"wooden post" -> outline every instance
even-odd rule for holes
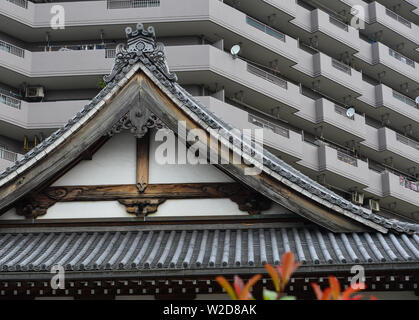
[[[149,180],[149,144],[150,134],[148,133],[142,138],[137,140],[137,157],[136,180],[136,185],[140,193],[143,193],[146,188],[147,188]]]

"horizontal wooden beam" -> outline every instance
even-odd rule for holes
[[[48,197],[58,202],[83,201],[97,201],[127,199],[150,198],[182,199],[189,198],[228,198],[234,195],[252,193],[250,190],[237,183],[187,183],[185,184],[152,184],[148,185],[144,192],[140,192],[136,185],[103,185],[81,186],[73,186],[51,187],[45,189],[43,193]]]

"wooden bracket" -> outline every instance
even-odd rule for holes
[[[119,199],[118,202],[124,205],[126,208],[127,213],[132,214],[134,214],[141,217],[146,216],[157,211],[159,205],[165,201],[167,199],[159,198],[139,198],[137,199]]]
[[[240,210],[247,212],[252,215],[260,214],[262,211],[270,209],[272,205],[272,201],[260,194],[253,192],[246,193],[241,193],[233,195],[230,199],[234,202],[238,204]]]
[[[149,132],[142,138],[137,140],[137,156],[136,179],[136,185],[140,193],[143,193],[147,187],[149,182],[149,142],[150,136]]]
[[[34,219],[47,213],[48,208],[55,204],[57,201],[43,194],[39,194],[35,195],[31,195],[27,196],[20,200],[16,204],[16,213],[19,215],[29,219]]]

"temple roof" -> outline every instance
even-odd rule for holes
[[[177,77],[168,70],[163,44],[155,43],[154,29],[150,27],[146,31],[140,23],[136,30],[126,29],[128,41],[126,45],[118,45],[116,59],[110,75],[105,77],[106,87],[87,105],[62,127],[0,174],[0,211],[10,206],[41,183],[41,177],[46,179],[64,167],[64,161],[71,161],[70,157],[48,165],[48,161],[53,161],[50,156],[70,143],[71,138],[97,117],[113,99],[121,98],[121,90],[141,71],[178,109],[186,114],[211,135],[211,129],[217,129],[221,137],[221,142],[233,150],[238,148],[241,156],[250,162],[263,168],[263,173],[277,184],[285,186],[294,193],[335,215],[339,219],[347,220],[351,223],[374,229],[383,233],[391,231],[409,234],[419,233],[419,225],[386,218],[378,213],[374,213],[369,209],[354,204],[333,192],[300,172],[265,149],[261,152],[238,135],[231,142],[232,126],[222,120],[195,99],[177,83]],[[237,175],[238,179],[280,204],[320,225],[328,226],[327,218],[313,214],[313,207],[305,204],[298,203],[298,211],[294,199],[287,194],[283,195],[276,191],[269,190],[270,186],[265,183],[257,186],[257,178],[243,177],[242,173],[238,173],[237,167],[230,166],[230,173]],[[146,120],[141,126],[130,124],[130,128],[138,137],[151,126]],[[170,128],[169,119],[161,109],[157,117],[148,110],[147,114],[155,120],[159,119]],[[47,169],[41,171],[43,175],[27,173],[40,165]],[[102,128],[106,134],[116,128]],[[338,226],[334,230],[338,230],[342,222],[333,222]],[[146,89],[142,88],[138,94],[142,95]],[[81,147],[77,152],[83,152]],[[158,111],[156,106],[153,112]]]
[[[384,235],[378,232],[337,234],[323,230],[313,225],[274,223],[255,223],[251,225],[237,223],[233,224],[156,225],[100,227],[90,228],[85,227],[61,228],[30,228],[0,232],[0,276],[14,275],[20,280],[26,272],[35,278],[45,273],[48,278],[50,268],[54,265],[62,265],[70,273],[97,274],[105,272],[108,277],[122,272],[149,275],[182,275],[250,273],[260,272],[264,263],[279,264],[281,255],[287,251],[295,252],[297,260],[303,263],[299,270],[308,273],[335,270],[348,270],[348,265],[359,264],[370,270],[397,269],[413,270],[419,268],[419,238],[416,234],[412,236],[388,234]]]

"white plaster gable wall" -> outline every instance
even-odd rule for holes
[[[159,206],[157,212],[149,216],[154,217],[171,217],[194,216],[213,216],[222,215],[229,216],[248,215],[247,213],[239,210],[238,205],[229,199],[176,199],[172,200],[168,200]],[[36,219],[69,219],[92,218],[126,218],[135,216],[127,213],[124,206],[116,201],[97,201],[95,202],[59,202],[48,209],[47,214],[39,217]],[[17,215],[14,208],[0,216],[0,220],[22,220],[24,217]],[[272,208],[263,212],[263,214],[277,214],[290,213],[288,210],[274,203]]]
[[[209,182],[207,183],[216,182],[233,182],[235,181],[212,165],[208,164],[196,164],[196,165],[188,163],[184,164],[160,164],[163,160],[156,159],[156,151],[157,147],[165,142],[155,141],[155,131],[152,132],[150,143],[149,174],[149,183],[152,184],[179,183],[192,183]],[[176,138],[176,155],[178,151],[178,144]],[[157,155],[160,155],[159,151]]]
[[[92,160],[83,160],[54,183],[53,186],[91,185],[127,184],[136,184],[136,138],[131,134],[127,132],[123,132],[114,136],[108,141],[93,155]]]
[[[9,210],[2,215],[0,216],[0,220],[24,220],[25,218],[16,214],[16,210],[17,209],[13,208]]]

